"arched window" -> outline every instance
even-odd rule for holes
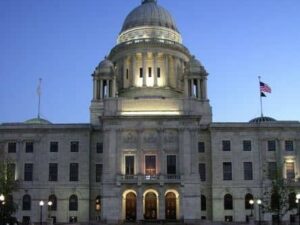
[[[278,193],[273,193],[271,196],[271,209],[274,210],[274,211],[279,209],[280,205],[279,206],[280,202],[280,197]]]
[[[252,194],[249,193],[245,195],[245,209],[252,209],[252,207],[250,203],[251,202],[249,201],[254,199]]]
[[[228,194],[227,193],[224,197],[224,209],[227,210],[232,210],[233,208],[233,202],[232,195]]]
[[[206,211],[206,197],[203,195],[201,195],[201,211]]]
[[[50,195],[48,199],[48,201],[52,203],[52,205],[50,206],[48,206],[48,210],[52,211],[56,211],[57,209],[57,199],[55,195]]]
[[[296,208],[297,208],[296,198],[296,194],[293,192],[291,193],[290,193],[288,197],[289,201],[289,210]]]
[[[101,212],[101,197],[99,196],[97,196],[95,202],[95,210],[99,212],[100,210]]]
[[[69,211],[77,211],[78,209],[78,199],[76,195],[71,195],[69,199]]]
[[[31,199],[30,195],[27,195],[27,194],[23,196],[22,206],[22,210],[26,211],[31,210]]]

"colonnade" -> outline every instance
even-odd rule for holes
[[[185,78],[185,96],[188,97],[194,97],[203,100],[207,100],[207,78],[205,77],[199,76],[201,77],[193,78]]]
[[[116,81],[114,77],[110,78],[95,77],[93,83],[93,98],[94,100],[98,100],[110,97],[116,97]]]

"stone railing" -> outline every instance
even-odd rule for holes
[[[149,184],[150,183],[163,185],[166,183],[178,183],[182,184],[182,179],[181,175],[174,174],[161,175],[163,174],[157,175],[150,175],[140,174],[138,175],[117,175],[116,180],[117,185],[128,184],[135,184],[140,185],[148,183]]]

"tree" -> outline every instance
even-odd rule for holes
[[[4,153],[4,148],[0,148],[0,194],[4,194],[5,198],[4,204],[1,205],[1,217],[0,219],[5,223],[9,222],[10,219],[12,214],[17,210],[17,206],[14,202],[13,199],[13,195],[12,195],[14,191],[17,191],[18,187],[18,183],[15,179],[15,165]]]

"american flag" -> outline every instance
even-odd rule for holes
[[[272,89],[271,91],[271,87],[266,84],[267,83],[260,82],[260,91],[262,92],[271,93]]]

